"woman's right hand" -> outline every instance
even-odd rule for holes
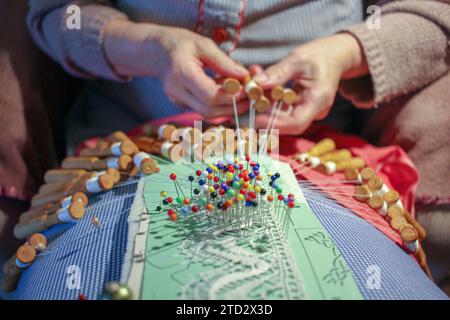
[[[107,27],[105,31],[104,47],[105,53],[116,72],[120,75],[126,77],[149,76],[159,78],[163,85],[166,95],[176,104],[189,107],[209,118],[233,114],[232,97],[223,92],[220,86],[204,72],[207,67],[223,77],[233,77],[241,80],[249,73],[246,69],[231,59],[210,39],[185,29],[142,23],[136,23],[124,20],[114,20]],[[245,112],[245,103],[241,101],[240,111]],[[242,94],[237,98],[243,98]]]

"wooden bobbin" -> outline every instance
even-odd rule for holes
[[[284,88],[282,86],[278,85],[273,88],[272,87],[271,94],[271,98],[275,101],[279,101],[283,100],[284,94]]]
[[[423,241],[426,237],[427,234],[425,228],[406,210],[402,209],[403,211],[404,216],[408,222],[410,224],[417,230],[419,237],[419,241]]]
[[[340,150],[334,151],[321,156],[320,155],[320,160],[325,163],[326,162],[328,161],[335,162],[335,163],[351,159],[353,157],[352,156],[351,152],[347,149],[342,149]]]
[[[377,195],[374,195],[369,198],[368,203],[369,207],[377,211],[383,207],[384,202],[383,198]]]
[[[267,112],[267,111],[270,107],[270,102],[265,96],[261,96],[261,97],[255,104],[255,110],[259,113],[263,113]]]
[[[367,202],[371,196],[372,194],[369,187],[366,185],[356,186],[355,191],[353,196],[357,201],[362,202]]]
[[[145,124],[143,127],[143,132],[145,136],[154,138],[156,139],[171,140],[172,135],[175,130],[177,130],[176,126],[172,124],[164,124],[160,126],[157,126],[149,124]]]
[[[223,81],[222,86],[223,88],[226,93],[234,96],[239,94],[241,87],[240,83],[237,79],[231,78],[227,78]]]
[[[383,180],[378,176],[374,176],[369,180],[367,184],[368,184],[369,188],[373,191],[378,191],[382,189],[384,184]]]
[[[408,223],[405,217],[399,216],[395,216],[391,219],[390,223],[391,227],[396,230],[399,231],[403,229]]]
[[[163,143],[160,141],[158,141],[154,138],[144,136],[141,136],[137,137],[133,137],[132,140],[138,147],[140,151],[152,154],[159,154],[159,150],[160,146]]]
[[[109,168],[104,172],[107,174],[112,178],[113,184],[116,184],[120,182],[121,180],[121,175],[119,171],[119,170],[113,168]],[[103,189],[106,190],[110,190],[108,189]]]
[[[252,76],[247,76],[244,80],[244,90],[250,100],[257,101],[263,96],[264,92],[262,88],[250,77]]]
[[[66,157],[62,162],[61,167],[64,169],[78,169],[93,170],[93,164],[99,160],[99,158],[97,157]]]
[[[44,181],[47,183],[51,183],[64,181],[68,181],[77,178],[79,178],[88,172],[86,170],[72,169],[71,170],[67,169],[50,169],[45,173],[44,177]]]
[[[122,131],[115,131],[109,135],[109,140],[112,142],[114,142],[130,140],[129,136],[125,133]]]
[[[378,195],[373,195],[369,198],[368,203],[369,207],[381,214],[382,216],[386,216],[388,208],[387,205],[382,197]]]
[[[173,162],[176,162],[184,158],[185,155],[185,151],[183,147],[182,143],[181,143],[162,142],[160,146],[158,154],[167,159]]]
[[[29,236],[34,233],[40,233],[57,224],[81,219],[85,213],[85,209],[83,205],[78,203],[72,205],[67,208],[60,209],[56,212],[52,214],[46,214],[24,223],[18,223],[14,228],[14,234],[17,239],[25,239]]]
[[[336,163],[336,171],[338,172],[343,171],[350,168],[354,168],[359,169],[364,167],[365,165],[365,160],[359,157],[355,157],[350,159],[341,161]]]
[[[27,244],[35,248],[37,252],[38,251],[41,251],[46,249],[48,243],[47,239],[43,234],[39,233],[32,233],[27,239],[26,245]]]
[[[385,193],[384,193],[383,197],[386,202],[389,206],[396,204],[400,199],[400,194],[395,190],[390,190]]]
[[[308,151],[308,155],[310,156],[314,156],[319,157],[325,154],[333,151],[336,149],[336,145],[334,141],[332,139],[326,138],[315,145]]]
[[[62,180],[62,181],[51,183],[46,183],[42,185],[39,189],[39,194],[53,193],[63,189],[70,181]],[[73,179],[73,180],[77,180],[80,178],[75,178],[77,179]]]
[[[59,203],[61,208],[63,208],[71,204],[80,203],[84,206],[87,206],[89,201],[88,198],[86,194],[82,192],[75,192],[70,196],[60,200]]]
[[[126,140],[124,141],[120,141],[112,143],[108,148],[100,149],[96,148],[94,149],[90,148],[86,148],[80,151],[80,156],[87,157],[106,157],[115,156],[117,157],[123,155],[133,155],[138,149],[136,145],[130,140]]]
[[[63,188],[55,191],[37,194],[31,199],[31,203],[32,207],[39,207],[49,203],[53,203],[59,201],[59,200],[71,195],[78,191],[82,191],[81,187],[83,183],[89,179],[94,173],[87,172],[80,178],[74,179],[66,183]]]
[[[104,174],[96,175],[87,180],[82,184],[82,188],[85,193],[89,194],[96,193],[104,191],[107,191],[113,188],[114,184],[114,181],[116,181],[116,177],[112,177],[109,173],[105,173]],[[112,169],[107,169],[110,170]]]
[[[297,96],[296,92],[291,89],[287,88],[283,90],[283,99],[282,99],[285,104],[289,106],[293,105],[297,100],[298,97]]]
[[[145,174],[150,174],[154,173],[156,168],[157,168],[157,161],[149,156],[147,153],[143,152],[138,152],[140,153],[135,154],[133,158],[133,162],[135,166],[137,166],[140,171]]]
[[[362,169],[360,173],[362,179],[364,183],[367,183],[371,178],[375,176],[375,171],[370,167],[366,167]]]
[[[105,170],[109,168],[121,170],[120,171],[128,171],[132,162],[132,158],[128,155],[121,155],[123,156],[115,157],[109,157],[105,159],[102,159],[97,161],[92,164],[92,169],[95,170]]]
[[[32,246],[28,245],[21,245],[18,249],[15,255],[10,259],[7,262],[3,267],[4,275],[1,287],[6,292],[10,292],[14,291],[17,287],[18,282],[23,271],[26,268],[32,264],[36,258],[37,252]]]
[[[400,231],[400,235],[406,248],[407,248],[409,252],[416,253],[419,248],[419,244],[418,239],[419,241],[419,236],[417,231],[413,226],[408,224],[403,227]]]
[[[432,274],[430,270],[427,262],[427,258],[422,246],[421,247],[420,245],[418,250],[414,255],[416,258],[419,264],[422,269],[433,282],[433,279]]]
[[[320,173],[330,175],[336,172],[336,163],[331,161],[325,162],[327,163],[320,162],[320,158],[316,157],[311,157],[310,160],[311,161],[310,166]],[[319,160],[317,163],[316,160]]]
[[[387,217],[388,221],[390,221],[396,217],[405,217],[404,210],[398,206],[397,205],[393,205],[389,207]]]
[[[24,222],[29,221],[37,217],[41,216],[45,214],[50,214],[55,213],[58,209],[63,208],[75,203],[80,203],[84,206],[87,206],[88,202],[87,196],[82,192],[76,192],[72,195],[61,199],[54,203],[48,203],[43,205],[39,207],[32,208],[22,213],[19,218],[19,222]]]
[[[24,222],[29,221],[35,218],[45,214],[50,214],[55,212],[59,209],[59,205],[56,203],[49,203],[42,206],[34,208],[32,208],[22,213],[19,217],[19,222]]]
[[[345,178],[347,181],[358,182],[361,180],[361,177],[358,169],[356,168],[349,168],[345,170],[344,173]]]

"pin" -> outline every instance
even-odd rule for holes
[[[98,217],[94,216],[91,220],[91,223],[98,229],[100,226],[100,221]]]

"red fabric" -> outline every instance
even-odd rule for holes
[[[297,163],[292,160],[292,156],[299,152],[308,150],[316,142],[327,137],[333,139],[336,143],[338,148],[348,148],[356,156],[360,156],[366,161],[367,165],[375,169],[377,173],[383,180],[388,187],[397,190],[406,209],[414,215],[414,196],[418,183],[418,173],[413,164],[404,151],[399,146],[377,147],[373,146],[356,136],[342,134],[333,128],[320,125],[313,125],[302,137],[286,136],[280,137],[280,160],[290,163],[297,175],[298,179],[305,179],[317,184],[329,197],[333,198],[339,203],[370,223],[399,245],[402,246],[402,241],[398,233],[390,227],[389,223],[377,213],[366,205],[355,201],[352,196],[355,186],[342,184],[337,186],[329,180],[345,180],[344,176],[341,172],[331,176],[325,176],[316,171],[303,168]],[[192,126],[194,121],[202,120],[200,115],[192,113],[186,113],[181,115],[152,122],[156,125],[167,123],[176,123],[183,126]],[[130,136],[142,134],[142,126],[129,132]],[[87,141],[80,147],[95,145],[96,138]],[[218,124],[225,119],[217,119]]]

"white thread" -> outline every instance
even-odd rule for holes
[[[161,125],[158,129],[158,137],[160,138],[164,138],[164,131],[167,126],[169,125],[166,124]]]
[[[302,153],[298,155],[297,154],[296,159],[299,160],[301,162],[307,162],[309,158],[309,155],[306,153]]]
[[[363,183],[363,180],[360,174],[358,172],[358,175],[355,181],[357,183]]]
[[[110,150],[112,154],[112,155],[117,156],[121,156],[122,154],[121,150],[120,149],[122,142],[117,142],[112,144]]]
[[[327,169],[327,173],[330,174],[334,174],[336,172],[337,166],[336,168],[336,163],[331,161],[327,161],[325,165]]]
[[[24,263],[20,262],[16,257],[15,263],[18,268],[22,269],[26,268],[31,264],[29,263]]]
[[[404,242],[405,247],[411,252],[414,253],[418,251],[419,247],[419,241],[417,240],[413,242]]]
[[[106,159],[106,163],[108,168],[119,169],[119,158],[117,157],[110,157]]]
[[[386,202],[383,202],[383,204],[381,208],[379,210],[378,208],[378,213],[384,217],[387,215],[388,210],[388,206]]]
[[[143,152],[139,152],[133,157],[133,161],[136,166],[141,170],[141,165],[143,160],[151,158],[147,153]]]
[[[65,198],[61,201],[60,208],[64,208],[67,207],[72,204],[72,196],[69,196]]]
[[[163,157],[168,158],[169,158],[169,151],[172,146],[173,148],[173,143],[169,142],[164,142],[161,147],[161,153]]]
[[[312,168],[316,168],[317,166],[321,164],[321,162],[320,158],[316,157],[310,157],[309,162],[310,160],[311,166]]]
[[[73,217],[70,215],[69,211],[69,207],[65,207],[67,208],[59,209],[57,212],[58,219],[61,223],[65,223],[74,221]]]
[[[247,94],[249,93],[251,89],[258,87],[258,85],[254,80],[250,80],[245,86],[244,89]]]
[[[97,175],[92,178],[86,181],[85,186],[87,192],[90,193],[97,193],[103,191],[101,188],[101,187],[98,182],[99,177]]]

